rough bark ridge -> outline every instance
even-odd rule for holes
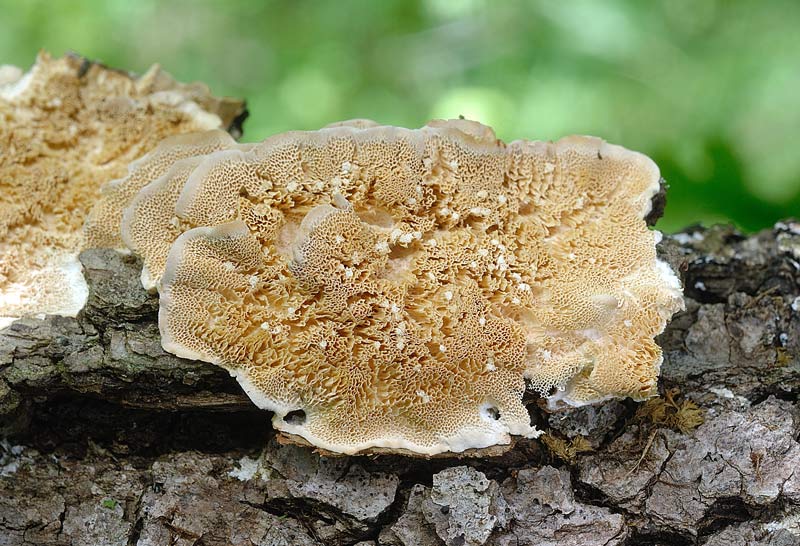
[[[86,251],[81,256],[92,293],[81,317],[18,321],[0,334],[0,545],[46,544],[193,545],[471,545],[800,544],[800,223],[786,222],[753,237],[744,237],[728,227],[692,230],[664,239],[660,252],[684,277],[688,310],[676,317],[660,340],[666,356],[662,371],[663,398],[644,406],[618,401],[553,415],[542,414],[533,403],[530,410],[549,434],[545,442],[522,440],[502,456],[473,459],[410,459],[394,456],[327,458],[301,447],[281,445],[272,435],[267,414],[254,408],[226,372],[207,364],[178,359],[161,351],[156,322],[157,299],[139,288],[139,262],[111,251]]]

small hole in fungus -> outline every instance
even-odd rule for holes
[[[306,420],[306,414],[304,410],[294,410],[287,413],[283,418],[284,422],[290,425],[299,426],[304,424]]]
[[[486,408],[486,412],[488,416],[492,419],[496,421],[500,419],[500,412],[498,408],[493,406],[490,406]]]

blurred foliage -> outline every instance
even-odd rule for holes
[[[217,93],[247,97],[252,115],[245,127],[245,140],[258,140],[281,130],[317,128],[334,120],[366,116],[392,125],[419,126],[432,117],[453,117],[462,114],[493,126],[501,138],[553,139],[572,133],[594,134],[654,157],[671,186],[666,216],[658,226],[669,231],[695,221],[732,220],[745,229],[758,229],[800,211],[800,156],[790,143],[800,141],[800,1],[715,0],[607,1],[373,0],[331,2],[218,0],[104,0],[90,1],[0,0],[0,63],[30,66],[39,47],[58,55],[71,49],[114,66],[140,72],[156,61],[181,80],[203,80]]]

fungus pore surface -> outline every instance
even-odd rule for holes
[[[43,52],[27,74],[12,66],[0,66],[0,238],[0,328],[24,315],[60,314],[74,316],[84,305],[88,292],[76,254],[87,245],[82,225],[102,183],[124,175],[130,162],[151,149],[168,135],[227,127],[244,110],[241,101],[214,98],[203,84],[180,84],[155,66],[139,78],[72,55],[53,60]],[[95,232],[89,232],[92,244],[118,240],[119,217],[104,229],[115,236],[98,241]]]
[[[220,150],[175,162],[136,195],[125,212],[121,231],[127,244],[144,258],[146,284],[158,287],[162,296],[159,320],[164,348],[180,356],[213,362],[230,370],[258,406],[275,412],[274,427],[332,452],[354,453],[371,448],[388,448],[429,455],[509,443],[512,435],[534,437],[538,434],[522,401],[526,389],[536,391],[553,406],[590,404],[610,397],[652,397],[662,357],[654,338],[683,303],[679,279],[655,254],[660,233],[648,229],[644,220],[661,177],[650,158],[592,137],[572,136],[555,142],[499,142],[490,128],[468,120],[435,121],[416,131],[359,120],[315,131],[280,134],[249,148]]]

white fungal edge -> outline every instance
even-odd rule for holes
[[[155,104],[170,106],[190,117],[194,123],[198,126],[198,130],[210,130],[222,128],[222,120],[217,114],[204,110],[200,105],[183,93],[183,91],[179,88],[170,90],[158,91],[149,96],[151,102]]]
[[[165,188],[172,177],[174,177],[177,171],[193,166],[195,167],[202,162],[202,156],[192,156],[178,161],[171,165],[162,176],[150,182],[139,191],[123,210],[122,218],[120,226],[120,235],[123,242],[133,253],[140,254],[139,249],[130,236],[130,227],[139,208],[143,203]],[[140,278],[142,286],[149,292],[153,292],[158,286],[159,278],[152,275],[145,260],[143,264]]]
[[[70,259],[58,267],[66,281],[66,291],[69,296],[67,302],[60,310],[53,312],[62,316],[75,317],[85,307],[89,294],[89,289],[83,273],[83,267],[79,260],[77,255],[72,255]]]
[[[313,415],[300,406],[283,403],[267,397],[251,380],[246,369],[228,369],[231,376],[235,378],[253,403],[261,409],[273,412],[272,424],[274,429],[302,437],[314,446],[328,451],[351,455],[372,448],[404,449],[420,455],[434,455],[445,452],[459,453],[469,449],[476,449],[510,444],[512,435],[528,438],[537,438],[543,433],[529,423],[515,422],[504,422],[503,418],[496,420],[487,415],[484,406],[480,410],[486,427],[468,426],[452,436],[441,437],[435,445],[421,445],[400,437],[386,437],[356,444],[338,444],[324,441],[308,429],[307,423],[313,419]],[[283,419],[288,413],[299,410],[306,411],[306,423],[301,425],[288,423]]]
[[[558,388],[554,394],[546,398],[547,406],[548,411],[555,412],[562,408],[562,404],[563,404],[572,408],[595,405],[615,398],[613,395],[606,395],[590,400],[576,400],[570,397],[571,391],[568,385],[564,387]]]
[[[46,315],[57,315],[67,317],[75,317],[85,307],[89,294],[89,288],[83,274],[83,267],[78,258],[78,254],[64,254],[62,264],[49,264],[38,272],[58,271],[65,284],[57,288],[63,297],[62,304],[56,308],[43,308],[25,314],[41,319]],[[0,308],[19,302],[31,295],[30,290],[32,283],[17,283],[0,292]],[[5,328],[23,316],[1,315],[0,320],[0,329]],[[34,300],[39,295],[35,294]]]
[[[183,219],[191,221],[192,208],[198,196],[205,190],[209,189],[207,185],[209,171],[222,162],[237,160],[247,163],[247,152],[234,147],[216,151],[205,155],[186,181],[175,205],[175,214]],[[223,211],[222,216],[229,216],[229,211]],[[231,194],[232,201],[236,201],[235,197]],[[217,188],[209,188],[215,191]]]
[[[631,197],[635,204],[642,198],[639,216],[643,221],[652,209],[652,200],[660,190],[661,184],[660,170],[653,160],[644,154],[630,150],[618,145],[610,144],[597,137],[576,135],[562,138],[554,144],[556,148],[582,147],[593,149],[604,159],[614,157],[625,159],[634,159],[651,172],[651,183],[641,194]],[[686,309],[681,282],[668,263],[656,257],[653,264],[662,282],[661,286],[670,293],[672,304],[659,310],[662,316],[662,325],[656,336],[663,332],[670,318],[675,312]],[[576,400],[571,397],[571,390],[568,382],[564,385],[560,386],[554,394],[546,398],[548,410],[557,410],[562,403],[572,407],[578,407],[597,404],[613,398],[612,394],[587,401]],[[653,244],[657,245],[663,238],[663,234],[657,230],[650,230],[653,238]],[[656,370],[656,377],[660,376],[660,369],[663,362],[663,354],[653,363]]]
[[[171,289],[175,281],[177,268],[182,265],[182,259],[187,243],[197,238],[216,239],[238,237],[243,237],[249,235],[249,230],[246,224],[240,219],[232,222],[216,226],[194,228],[183,233],[176,239],[171,248],[166,262],[165,271],[159,284],[159,307],[158,322],[162,348],[166,351],[182,358],[204,361],[225,367],[219,358],[211,354],[198,352],[187,348],[174,340],[167,327],[170,310],[173,303]]]
[[[13,101],[21,96],[28,88],[33,78],[34,70],[37,64],[35,64],[29,71],[25,73],[18,67],[11,65],[0,65],[0,98],[10,101]]]

